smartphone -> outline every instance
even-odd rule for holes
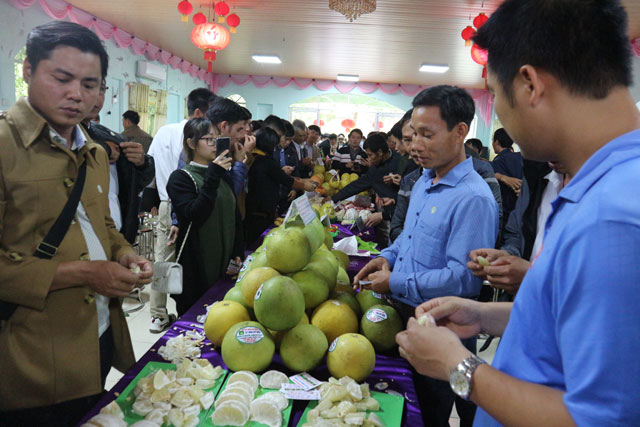
[[[216,139],[216,155],[219,156],[223,151],[231,149],[230,148],[230,138],[228,137],[219,137],[217,138]]]

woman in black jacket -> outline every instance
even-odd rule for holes
[[[207,118],[195,118],[188,121],[184,128],[183,152],[188,163],[183,169],[176,170],[170,175],[167,185],[167,191],[178,220],[179,231],[176,246],[178,261],[183,267],[183,293],[174,297],[179,315],[183,313],[199,299],[225,272],[231,257],[239,261],[243,254],[243,243],[242,222],[238,211],[231,178],[229,172],[232,161],[227,149],[221,153],[216,153],[216,142],[219,131]]]

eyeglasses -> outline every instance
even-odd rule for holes
[[[212,137],[203,137],[199,139],[205,141],[208,146],[212,146],[216,145],[216,143],[217,137]]]

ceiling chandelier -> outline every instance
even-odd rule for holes
[[[376,0],[329,0],[329,8],[342,14],[351,22],[352,22],[360,16],[364,14],[371,13],[376,10]]]

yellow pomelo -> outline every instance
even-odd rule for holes
[[[260,286],[269,279],[281,275],[275,269],[268,267],[259,267],[249,271],[243,278],[240,285],[242,293],[246,303],[251,307],[254,307],[254,300],[255,294]]]
[[[244,321],[236,324],[229,329],[225,335],[222,344],[221,353],[224,363],[233,371],[247,370],[254,372],[260,372],[267,368],[271,363],[275,350],[275,345],[270,334],[260,323],[251,321]]]
[[[286,332],[282,340],[280,347],[280,355],[285,366],[295,372],[302,372],[314,369],[322,360],[328,348],[328,342],[325,336],[321,330],[313,325],[306,324],[304,325],[299,325]]]
[[[277,330],[284,330],[289,329],[297,325],[304,314],[305,306],[304,294],[298,285],[292,278],[285,276],[276,276],[264,282],[255,294],[254,301],[254,307],[256,318],[261,324],[270,329]]]
[[[214,304],[210,309],[204,324],[204,332],[208,339],[216,346],[220,346],[226,333],[231,327],[237,323],[250,320],[249,314],[245,307],[236,301],[224,300]]]
[[[331,375],[337,378],[348,376],[359,382],[364,381],[371,373],[375,366],[375,351],[372,345],[367,338],[362,335],[355,333],[348,333],[340,336],[330,345],[327,357],[327,366]]]
[[[309,261],[311,257],[311,246],[309,240],[302,229],[298,227],[293,227],[284,229],[269,238],[267,242],[265,251],[269,265],[282,273],[289,273],[298,271],[304,267]]]
[[[224,301],[234,301],[244,306],[253,321],[255,318],[253,307],[249,306],[245,300],[240,287],[236,286],[230,289],[224,296]]]
[[[386,352],[390,351],[396,347],[395,335],[404,329],[404,324],[399,314],[393,307],[386,305],[374,305],[366,311],[361,320],[361,328],[362,332],[370,341],[377,352]]]
[[[358,331],[358,319],[349,305],[341,301],[335,300],[328,300],[317,307],[314,311],[311,317],[311,324],[319,328],[325,334],[328,342],[332,342],[337,337],[346,333]]]
[[[358,319],[362,314],[361,309],[359,304],[354,295],[350,293],[342,292],[336,292],[334,291],[330,297],[330,298],[346,303],[352,310]]]

